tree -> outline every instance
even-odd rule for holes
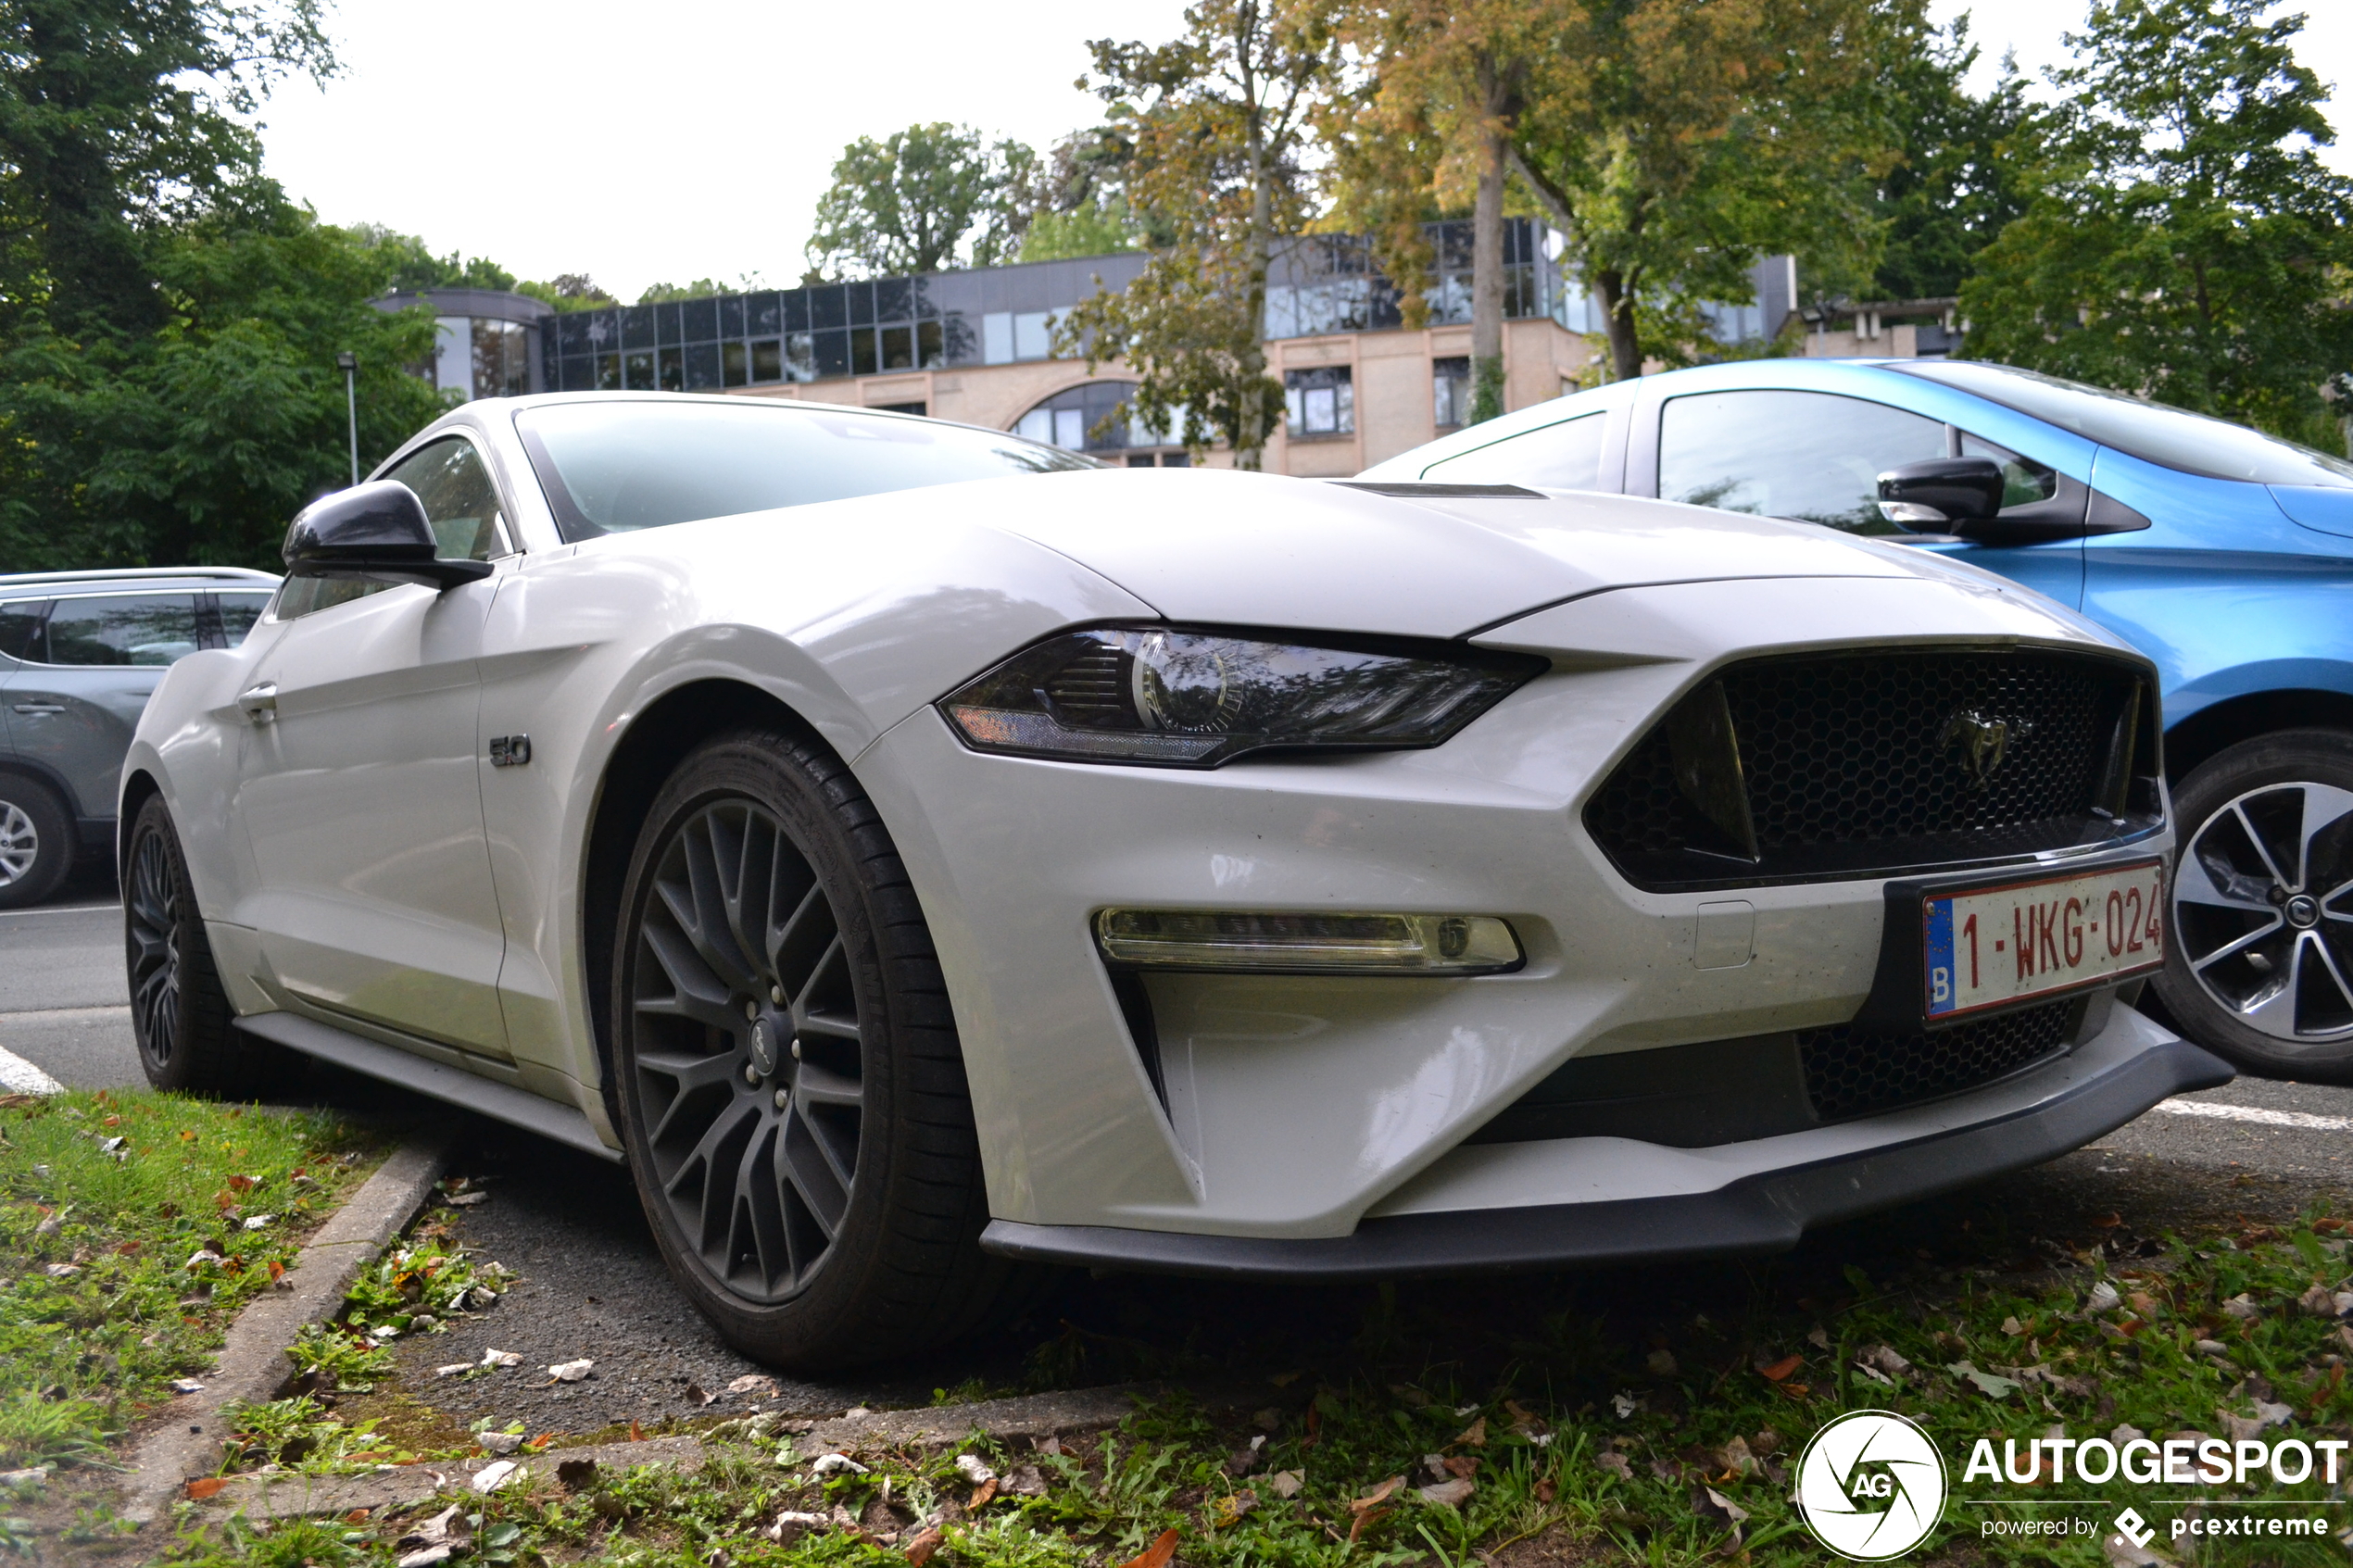
[[[1469,193],[1473,232],[1471,358],[1474,423],[1503,413],[1505,187],[1532,78],[1556,67],[1558,42],[1569,24],[1568,7],[1557,0],[1376,0],[1351,12],[1351,40],[1370,61],[1370,80],[1356,97],[1358,132],[1341,132],[1360,149],[1349,163],[1358,187],[1353,207],[1380,211],[1374,229],[1385,270],[1392,277],[1421,277],[1429,264],[1417,209],[1448,206],[1447,195]],[[1403,205],[1385,205],[1370,193],[1385,187],[1412,194]],[[1414,299],[1412,320],[1419,323],[1421,300]]]
[[[1891,107],[1898,127],[1903,157],[1880,182],[1875,211],[1884,229],[1884,247],[1872,280],[1873,296],[1894,300],[1957,296],[1980,251],[2030,206],[2037,190],[2032,167],[2014,154],[2032,137],[2035,113],[2025,98],[2026,81],[2006,57],[2002,76],[1982,98],[1970,94],[1964,83],[1981,54],[1968,37],[1969,19],[1965,13],[1947,28],[1929,36],[1920,50],[1898,54],[1889,78]]]
[[[247,119],[272,81],[296,70],[322,80],[336,68],[321,24],[324,0],[0,0],[0,334],[21,330],[27,311],[68,335],[136,334],[156,329],[164,314],[153,285],[149,242],[156,233],[201,211],[258,166],[258,146]]]
[[[2353,268],[2353,183],[2320,163],[2315,149],[2332,141],[2321,82],[2292,52],[2301,15],[2264,22],[2265,0],[2106,0],[2092,6],[2085,33],[2067,35],[2082,58],[2050,77],[2068,95],[2042,145],[2048,189],[1982,254],[1962,295],[1971,353],[2248,422],[2279,434],[2342,449],[2323,389],[2353,393],[2353,311],[2345,307]]]
[[[1124,293],[1100,292],[1066,314],[1055,329],[1062,351],[1083,351],[1090,367],[1118,358],[1139,376],[1129,413],[1146,427],[1173,430],[1198,455],[1215,433],[1230,445],[1237,468],[1255,470],[1283,408],[1282,387],[1267,374],[1263,337],[1267,281],[1274,245],[1302,228],[1313,211],[1317,178],[1309,162],[1313,113],[1338,80],[1340,57],[1331,0],[1202,0],[1186,10],[1186,34],[1162,46],[1094,40],[1092,76],[1080,79],[1110,106],[1111,133],[1126,150],[1123,179],[1126,196],[1149,226],[1169,236]]]
[[[1705,337],[1701,304],[1750,298],[1749,270],[1762,255],[1793,251],[1817,278],[1866,278],[1877,252],[1874,182],[1900,156],[1883,80],[1889,63],[1918,48],[1925,29],[1919,0],[1585,0],[1568,10],[1548,70],[1530,80],[1510,151],[1512,168],[1567,242],[1564,261],[1590,288],[1604,318],[1612,370],[1620,379],[1640,374],[1647,358],[1686,358]]]
[[[833,185],[820,200],[808,252],[813,272],[826,276],[921,274],[961,264],[988,266],[1013,257],[1026,215],[1017,194],[1033,181],[1038,160],[1032,148],[1006,140],[990,146],[976,129],[936,122],[912,126],[880,142],[862,137],[848,145],[833,169]]]
[[[392,261],[391,287],[403,293],[440,288],[469,288],[505,291],[516,288],[516,277],[486,257],[464,257],[455,249],[447,257],[434,256],[425,242],[418,236],[402,234],[380,225],[360,224],[351,231],[355,237]]]
[[[551,306],[559,312],[598,309],[617,305],[617,299],[595,283],[592,278],[584,273],[563,273],[545,282],[524,281],[514,284],[515,290]]]

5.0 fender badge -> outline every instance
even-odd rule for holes
[[[488,743],[489,759],[493,767],[509,767],[527,765],[531,759],[531,741],[527,734],[493,736]]]

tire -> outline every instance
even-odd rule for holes
[[[612,1043],[623,1133],[641,1201],[673,1277],[732,1347],[767,1365],[824,1372],[904,1355],[950,1339],[978,1323],[1026,1272],[979,1250],[988,1205],[959,1040],[928,931],[889,835],[847,767],[818,744],[764,728],[723,734],[690,753],[658,794],[638,838],[623,886],[614,952]]]
[[[36,904],[53,893],[71,871],[78,845],[75,822],[55,792],[44,784],[24,774],[0,771],[0,909],[16,909]]]
[[[299,1074],[298,1058],[235,1031],[234,1014],[220,984],[178,837],[163,797],[151,795],[136,813],[126,842],[122,883],[127,966],[134,1036],[142,1068],[154,1088],[195,1096],[250,1100],[284,1086]]]
[[[2155,982],[2159,997],[2184,1034],[2251,1073],[2325,1082],[2353,1082],[2353,735],[2327,729],[2277,733],[2233,746],[2195,769],[2174,796],[2179,828],[2167,966]]]

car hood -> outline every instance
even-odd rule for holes
[[[1653,500],[1569,492],[1448,495],[1434,487],[1396,495],[1336,483],[1208,470],[1101,471],[990,483],[987,521],[1085,565],[1175,621],[1458,638],[1542,607],[1622,587],[1732,579],[1842,578],[1991,579],[1930,554],[1840,534],[1825,528]]]

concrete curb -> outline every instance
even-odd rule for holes
[[[405,1144],[396,1150],[302,1248],[285,1276],[293,1288],[270,1292],[250,1303],[233,1323],[202,1391],[173,1399],[165,1421],[139,1445],[124,1485],[120,1517],[142,1526],[166,1512],[187,1480],[217,1471],[224,1430],[218,1412],[231,1402],[258,1402],[271,1399],[292,1373],[283,1352],[303,1326],[331,1318],[340,1307],[358,1273],[422,1210],[444,1167],[447,1139],[437,1136]]]
[[[775,1441],[787,1437],[805,1458],[826,1452],[954,1446],[977,1430],[996,1438],[1036,1438],[1114,1425],[1133,1411],[1139,1386],[1123,1386],[925,1409],[866,1413],[814,1422],[804,1433],[779,1426]],[[234,1481],[210,1500],[210,1507],[241,1508],[252,1518],[324,1516],[421,1503],[447,1488],[464,1488],[491,1460],[485,1455],[451,1461],[432,1461],[350,1476],[258,1475]],[[706,1459],[706,1445],[696,1436],[680,1436],[516,1456],[535,1476],[552,1476],[560,1463],[588,1460],[608,1472],[659,1462],[690,1473]]]

